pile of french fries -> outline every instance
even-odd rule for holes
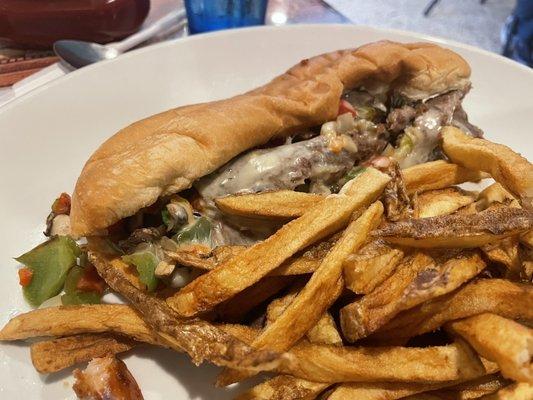
[[[52,373],[96,357],[125,352],[143,343],[188,353],[196,364],[206,360],[223,367],[216,383],[219,387],[241,381],[265,370],[276,374],[237,398],[241,399],[327,399],[331,400],[456,399],[533,399],[533,289],[532,282],[533,270],[533,165],[503,145],[468,136],[449,126],[442,130],[442,148],[449,161],[436,161],[412,167],[392,176],[369,166],[336,195],[323,196],[289,191],[231,196],[217,200],[218,207],[226,214],[286,222],[274,235],[249,247],[224,245],[207,256],[183,253],[173,255],[182,264],[201,271],[196,279],[176,293],[152,295],[143,290],[121,261],[104,253],[97,240],[89,240],[90,259],[109,286],[128,300],[129,304],[109,304],[43,308],[15,317],[0,331],[0,340],[19,340],[37,337],[54,337],[31,345],[33,366],[41,373]],[[466,182],[477,182],[490,176],[496,181],[480,192],[467,191],[456,186]]]

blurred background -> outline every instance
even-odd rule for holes
[[[255,25],[280,25],[306,23],[344,23],[407,30],[454,40],[507,56],[527,65],[532,66],[533,20],[533,0],[261,0],[4,0],[0,0],[0,87],[5,89],[58,61],[57,54],[63,57],[65,66],[78,68],[102,58],[112,58],[127,50],[156,42],[209,31]],[[111,43],[105,47],[87,46],[69,42],[56,44],[61,39],[73,39],[102,44]],[[125,39],[122,44],[113,44]]]

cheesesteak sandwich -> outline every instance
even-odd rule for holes
[[[72,198],[71,231],[74,236],[104,235],[121,220],[133,236],[123,244],[130,248],[137,242],[151,241],[162,235],[178,237],[183,241],[191,238],[215,246],[223,244],[246,244],[264,237],[263,227],[241,221],[226,221],[214,208],[214,199],[237,193],[250,193],[286,189],[317,193],[335,193],[360,169],[360,165],[371,162],[383,155],[394,158],[402,168],[440,158],[439,132],[442,125],[455,125],[475,136],[482,133],[469,123],[460,103],[470,88],[470,67],[459,55],[433,44],[378,42],[352,50],[337,51],[305,60],[264,86],[230,99],[173,109],[132,124],[109,139],[88,160],[79,178]],[[154,208],[163,213],[163,221],[153,221]]]

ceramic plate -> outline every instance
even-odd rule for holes
[[[87,67],[48,84],[16,100],[0,109],[0,289],[0,324],[5,324],[10,317],[29,309],[22,297],[16,272],[17,264],[12,258],[26,251],[43,240],[44,219],[54,198],[62,191],[70,192],[85,161],[101,142],[123,126],[154,113],[185,104],[224,98],[261,85],[304,58],[328,51],[358,46],[368,42],[385,39],[407,42],[433,40],[456,51],[466,58],[472,67],[473,88],[464,103],[472,122],[484,129],[488,138],[505,143],[533,159],[530,133],[533,110],[533,74],[531,70],[499,56],[464,45],[404,32],[389,31],[346,25],[302,25],[286,27],[267,27],[229,31],[197,36],[157,45],[130,53],[116,60]],[[208,365],[195,369],[185,356],[160,349],[144,348],[125,356],[125,361],[138,381],[147,400],[164,399],[215,399],[233,398],[236,388],[224,390],[212,388],[217,369]],[[71,371],[41,377],[31,366],[29,347],[25,344],[1,344],[0,349],[0,399],[73,399]]]

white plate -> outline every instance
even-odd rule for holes
[[[62,191],[71,191],[85,160],[100,143],[118,129],[138,119],[175,106],[223,98],[252,88],[266,82],[303,58],[327,51],[357,46],[372,41],[387,39],[405,42],[431,39],[420,35],[345,25],[271,27],[229,31],[192,37],[139,50],[112,61],[85,68],[40,88],[0,109],[0,292],[0,324],[5,324],[13,315],[29,309],[22,299],[16,272],[17,264],[11,259],[42,241],[43,222],[53,199]],[[473,89],[464,103],[472,121],[484,129],[487,137],[507,144],[533,159],[530,134],[533,111],[533,73],[529,69],[496,55],[467,46],[432,38],[458,52],[468,60],[473,70]],[[217,369],[213,367],[193,368],[185,356],[161,350],[144,349],[126,357],[126,362],[139,382],[147,400],[168,398],[219,399],[234,397],[236,391],[211,388]],[[28,345],[3,343],[0,347],[0,399],[66,399],[75,398],[70,387],[70,371],[46,377],[38,375],[31,365]]]

